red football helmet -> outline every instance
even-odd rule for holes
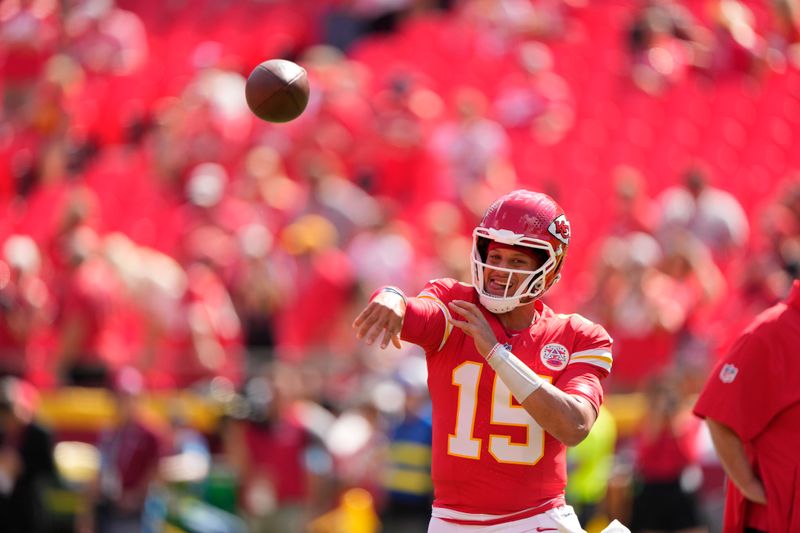
[[[544,194],[525,190],[516,190],[501,197],[489,207],[482,220],[473,233],[472,267],[472,282],[480,297],[481,303],[492,313],[505,313],[519,306],[532,302],[558,281],[570,239],[570,225],[562,208],[550,197]],[[489,244],[492,240],[500,244],[532,248],[542,259],[537,269],[532,271],[510,269],[487,265],[486,261]],[[500,296],[490,294],[485,290],[484,273],[486,267],[508,273],[509,277],[516,273],[528,276],[514,293]],[[523,303],[521,299],[531,299]]]

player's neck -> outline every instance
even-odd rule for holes
[[[506,313],[496,315],[506,333],[510,335],[524,330],[530,327],[539,316],[534,303],[530,304],[518,307]]]

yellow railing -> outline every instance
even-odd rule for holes
[[[96,431],[104,429],[112,423],[115,412],[113,396],[107,391],[100,389],[76,388],[67,388],[58,390],[42,392],[38,412],[39,419],[52,428],[82,431]],[[152,393],[141,398],[140,406],[146,415],[165,422],[172,411],[177,410],[190,425],[203,432],[210,433],[215,430],[222,411],[220,405],[189,391]]]
[[[84,431],[94,431],[103,429],[112,422],[115,410],[112,395],[105,390],[95,389],[67,388],[62,390],[43,392],[39,409],[39,418],[52,428]],[[179,408],[189,424],[201,431],[211,433],[215,430],[222,410],[219,404],[188,391],[153,393],[142,398],[141,405],[144,412],[157,419],[166,420],[171,409]],[[611,394],[606,396],[605,405],[614,416],[621,436],[629,435],[634,431],[645,410],[644,394],[639,393]]]

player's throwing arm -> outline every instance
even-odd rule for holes
[[[400,291],[387,286],[379,291],[360,314],[356,318],[353,324],[357,338],[362,339],[367,345],[372,345],[379,336],[383,333],[381,348],[385,349],[391,341],[395,347],[400,348],[400,335],[407,304],[406,299]]]

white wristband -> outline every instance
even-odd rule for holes
[[[511,392],[518,402],[522,403],[527,397],[540,388],[545,381],[507,349],[502,344],[498,343],[492,349],[487,356],[487,361]]]
[[[389,292],[397,295],[401,297],[404,303],[407,305],[407,298],[403,292],[403,291],[396,287],[390,286],[385,286],[379,291],[382,292]]]

